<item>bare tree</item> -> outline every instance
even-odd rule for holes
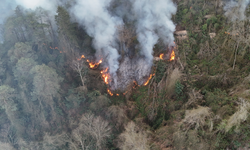
[[[70,150],[80,150],[78,149],[87,150],[94,150],[92,149],[99,150],[105,150],[105,141],[109,136],[110,138],[111,131],[111,127],[110,127],[108,122],[104,120],[100,117],[95,117],[93,114],[89,113],[85,113],[87,114],[83,114],[82,118],[81,118],[79,123],[75,122],[74,121],[69,124],[73,127],[77,126],[69,135],[65,133],[59,134],[61,135],[51,136],[45,136],[46,141],[50,141],[52,142],[48,145],[54,145],[60,143],[69,143],[69,146]]]
[[[78,60],[73,60],[70,65],[70,66],[73,70],[77,72],[81,79],[82,85],[83,86],[86,84],[84,83],[86,79],[85,79],[83,70],[84,71],[85,70],[85,66],[82,59],[76,59]]]
[[[111,127],[110,127],[108,122],[102,119],[100,116],[96,117],[95,118],[93,114],[86,113],[88,114],[84,114],[81,119],[80,122],[79,128],[83,129],[84,131],[96,140],[96,149],[102,149],[104,148],[100,148],[103,146],[104,142],[110,135],[111,131]]]
[[[126,125],[125,130],[119,137],[119,148],[122,150],[149,150],[150,148],[148,144],[148,136],[146,132],[141,130],[136,126],[134,122],[130,121],[127,126]]]

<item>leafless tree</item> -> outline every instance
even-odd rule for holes
[[[134,122],[129,122],[127,126],[126,125],[125,130],[119,137],[119,148],[122,150],[129,150],[127,149],[134,150],[149,150],[150,148],[148,144],[148,136],[146,132],[139,129]]]
[[[69,146],[71,150],[80,150],[78,149],[86,150],[90,150],[94,149],[99,150],[105,150],[105,140],[110,136],[111,132],[111,127],[110,127],[108,122],[104,120],[100,117],[95,117],[93,114],[89,113],[85,113],[82,117],[79,122],[72,122],[69,124],[73,127],[77,126],[71,133],[70,135],[69,135],[65,133],[62,134],[56,138],[55,139],[69,143]],[[51,140],[46,140],[49,141],[53,141]]]
[[[80,126],[78,126],[86,132],[84,133],[86,133],[93,137],[96,141],[96,148],[98,149],[102,149],[104,148],[100,148],[103,146],[104,142],[110,135],[111,131],[111,127],[110,127],[108,122],[104,120],[99,116],[98,117],[94,117],[94,115],[88,113],[83,115],[80,121]]]
[[[84,72],[83,71],[85,70],[85,66],[82,59],[75,59],[77,60],[73,60],[70,65],[70,66],[73,70],[77,72],[81,79],[82,84],[84,87],[85,83],[84,85],[85,80],[86,80],[84,76]]]

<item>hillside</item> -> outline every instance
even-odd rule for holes
[[[238,150],[250,148],[249,112],[250,108],[250,59],[249,0],[182,0],[132,1],[115,0],[111,1],[91,1],[65,0],[54,6],[51,0],[51,8],[56,7],[56,12],[52,12],[43,6],[28,10],[25,5],[16,6],[13,13],[1,20],[0,69],[0,150],[129,150],[201,150],[220,149]]]

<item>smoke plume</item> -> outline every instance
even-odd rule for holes
[[[111,0],[79,0],[75,3],[77,4],[71,8],[71,11],[74,15],[79,23],[84,26],[88,34],[94,39],[93,44],[93,45],[97,52],[96,55],[98,59],[101,59],[100,56],[106,58],[108,61],[109,71],[111,75],[115,76],[117,70],[119,66],[119,64],[118,60],[119,56],[118,52],[116,48],[114,48],[115,43],[116,26],[120,24],[122,24],[122,20],[119,18],[111,15],[108,10]]]
[[[146,81],[151,71],[151,67],[153,62],[153,48],[160,38],[166,46],[174,46],[174,38],[173,33],[175,30],[175,26],[171,19],[172,15],[175,14],[177,9],[175,4],[170,0],[130,0],[126,1],[122,0],[72,0],[70,10],[71,14],[81,26],[83,26],[88,34],[93,38],[93,46],[96,50],[96,55],[97,61],[104,59],[103,67],[108,67],[112,81],[110,83],[112,89],[120,89],[124,90],[131,82],[135,81],[140,85]],[[52,19],[55,14],[57,6],[66,4],[67,0],[31,0],[16,0],[12,3],[6,0],[3,1],[13,9],[13,6],[20,5],[27,9],[35,10],[37,7],[41,7],[46,10],[47,10]],[[134,27],[136,36],[139,43],[137,46],[129,47],[124,44],[119,43],[119,37],[117,27],[124,25],[123,20]],[[122,49],[126,52],[121,56],[118,54],[121,53],[121,45],[123,45]],[[138,49],[140,53],[137,53]]]
[[[9,16],[13,14],[16,7],[19,5],[27,9],[31,9],[34,10],[38,7],[41,7],[45,9],[55,13],[56,12],[56,8],[59,3],[58,1],[54,0],[32,0],[32,2],[29,0],[1,0],[0,11],[0,24],[3,23],[4,19],[5,19]]]
[[[239,20],[240,21],[245,19],[246,18],[245,13],[245,11],[247,7],[250,2],[250,0],[240,0],[237,2],[233,0],[232,0],[228,2],[227,2],[225,6],[224,5],[225,15],[226,16],[232,20],[230,21],[234,21],[233,22],[237,20]]]
[[[56,9],[58,4],[57,0],[31,0],[33,1],[27,0],[16,0],[16,2],[17,4],[22,6],[27,9],[31,9],[34,10],[38,7],[42,7],[43,9],[48,10],[52,12],[56,12]]]
[[[130,0],[130,5],[126,2],[122,2],[120,6],[116,10],[116,14],[126,18],[132,22],[136,22],[136,30],[137,38],[139,42],[140,52],[140,56],[134,57],[132,59],[128,57],[124,58],[119,67],[118,74],[118,79],[119,83],[118,85],[114,85],[113,89],[118,88],[125,91],[127,85],[132,81],[136,81],[141,86],[147,79],[150,74],[153,61],[153,50],[154,46],[160,38],[164,43],[168,47],[174,46],[174,38],[173,34],[175,30],[175,26],[171,19],[172,15],[176,13],[177,9],[175,4],[170,0],[158,0],[154,1],[146,0]],[[132,11],[130,10],[132,7]]]
[[[5,19],[14,12],[13,10],[15,9],[16,5],[17,4],[13,1],[7,0],[1,0],[0,11],[0,24],[2,24],[4,19]]]
[[[130,0],[133,5],[132,9],[136,17],[137,21],[137,25],[136,29],[140,46],[142,50],[142,54],[146,57],[149,62],[152,62],[153,58],[152,54],[154,45],[156,44],[159,38],[160,37],[166,45],[172,45],[173,47],[174,38],[173,33],[175,30],[175,26],[171,19],[172,15],[176,13],[176,7],[172,1],[170,0],[158,0],[154,1],[144,0]]]

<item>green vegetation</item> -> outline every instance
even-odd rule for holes
[[[230,14],[225,17],[223,7],[219,5],[220,0],[175,0],[178,7],[177,13],[172,18],[176,25],[176,30],[186,30],[188,34],[186,39],[175,37],[176,47],[175,51],[176,57],[174,61],[164,60],[154,61],[152,72],[153,75],[146,87],[133,83],[124,91],[115,91],[113,96],[110,96],[100,74],[101,68],[90,69],[85,60],[78,60],[83,52],[89,59],[94,57],[95,51],[92,45],[92,39],[80,25],[72,20],[69,10],[62,6],[57,7],[57,13],[53,18],[49,18],[46,11],[40,8],[34,11],[28,11],[18,6],[14,14],[7,18],[1,27],[4,41],[0,45],[0,149],[13,150],[31,150],[35,149],[56,150],[78,150],[82,149],[99,150],[124,150],[128,149],[135,150],[160,150],[166,148],[179,150],[184,149],[196,150],[249,148],[250,138],[249,126],[250,122],[249,112],[250,108],[250,54],[249,39],[250,35],[249,20],[233,20]],[[124,45],[130,48],[134,47],[134,54],[140,53],[137,36],[128,36]],[[118,29],[125,33],[134,28],[135,23],[125,19],[124,28]],[[163,51],[162,44],[160,40],[154,48],[155,57]],[[120,55],[122,60],[126,51],[122,48]],[[246,14],[249,18],[249,7]],[[118,8],[114,5],[111,10]],[[52,26],[56,24],[56,31]]]

